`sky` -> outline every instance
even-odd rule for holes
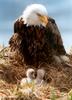
[[[13,28],[14,22],[22,13],[27,5],[29,5],[35,3],[43,4],[47,9],[48,13],[48,15],[55,19],[56,22],[60,31],[63,41],[64,45],[66,49],[70,47],[71,45],[72,47],[72,0],[0,0],[0,44],[8,45],[8,42],[13,33]]]

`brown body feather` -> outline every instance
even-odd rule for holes
[[[57,26],[54,19],[50,18],[48,19],[48,23],[46,27],[40,26],[41,27],[37,26],[27,26],[26,24],[22,24],[24,23],[22,19],[20,21],[18,20],[15,22],[14,27],[14,34],[11,38],[9,42],[10,46],[12,51],[17,49],[23,56],[26,64],[35,64],[39,65],[40,62],[46,62],[51,63],[53,59],[52,56],[55,55],[65,55],[66,53],[65,49],[64,48],[61,36]]]

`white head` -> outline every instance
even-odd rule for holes
[[[39,79],[43,79],[45,75],[45,70],[43,69],[38,69],[37,72],[37,78]]]
[[[26,74],[27,78],[34,79],[35,77],[35,70],[31,68],[29,68],[28,70],[27,68]]]
[[[40,25],[38,26],[43,25],[45,27],[48,22],[48,17],[46,16],[48,16],[46,8],[42,5],[40,4],[31,4],[33,5],[29,5],[24,11],[22,17],[24,19],[24,23],[28,25],[35,25],[33,26],[38,25]]]

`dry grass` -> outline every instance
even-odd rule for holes
[[[32,92],[29,94],[25,93],[25,91],[23,91],[27,88],[25,87],[21,88],[19,84],[19,83],[23,76],[24,78],[25,76],[25,72],[27,68],[27,66],[21,62],[21,59],[19,55],[18,57],[18,53],[13,55],[14,54],[10,54],[9,49],[10,48],[7,48],[3,49],[0,53],[0,97],[4,97],[6,99],[0,99],[1,100],[11,100],[12,97],[12,100],[72,100],[72,89],[71,91],[72,85],[72,77],[71,79],[72,75],[72,68],[67,66],[56,66],[44,64],[42,65],[46,70],[46,79],[49,83],[49,79],[50,81],[51,79],[50,83],[46,84],[47,85],[43,85],[39,87],[36,87],[33,83],[30,88],[32,89]],[[71,63],[72,65],[72,57],[70,54],[69,58],[70,56]],[[64,90],[66,92],[60,92]]]
[[[33,85],[32,83],[32,87],[34,87],[33,91],[29,93],[30,92],[26,92],[26,86],[25,88],[21,88],[19,84],[14,84],[16,85],[5,83],[7,82],[1,81],[0,82],[0,86],[1,84],[5,86],[1,86],[4,88],[1,89],[0,87],[0,98],[5,98],[0,100],[72,100],[72,89],[70,92],[66,93],[61,92],[55,88],[49,85],[50,84],[44,85],[42,85],[38,87],[39,86],[33,86]],[[27,89],[28,91],[28,88]]]
[[[25,100],[55,100],[63,96],[63,94],[61,93],[56,89],[48,85],[44,85],[40,86],[39,87],[32,84],[32,87],[31,87],[27,88],[29,87],[26,88],[27,87],[21,88],[20,85],[15,85],[9,84],[3,81],[0,81],[0,86],[2,83],[2,87],[4,88],[0,89],[0,96],[3,97],[5,96],[9,98],[11,97],[17,100],[22,100],[20,99]],[[26,91],[29,91],[29,88],[33,91],[29,92]]]

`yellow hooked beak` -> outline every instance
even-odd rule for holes
[[[39,14],[37,14],[41,22],[46,26],[48,23],[48,17],[47,16],[43,16]]]

